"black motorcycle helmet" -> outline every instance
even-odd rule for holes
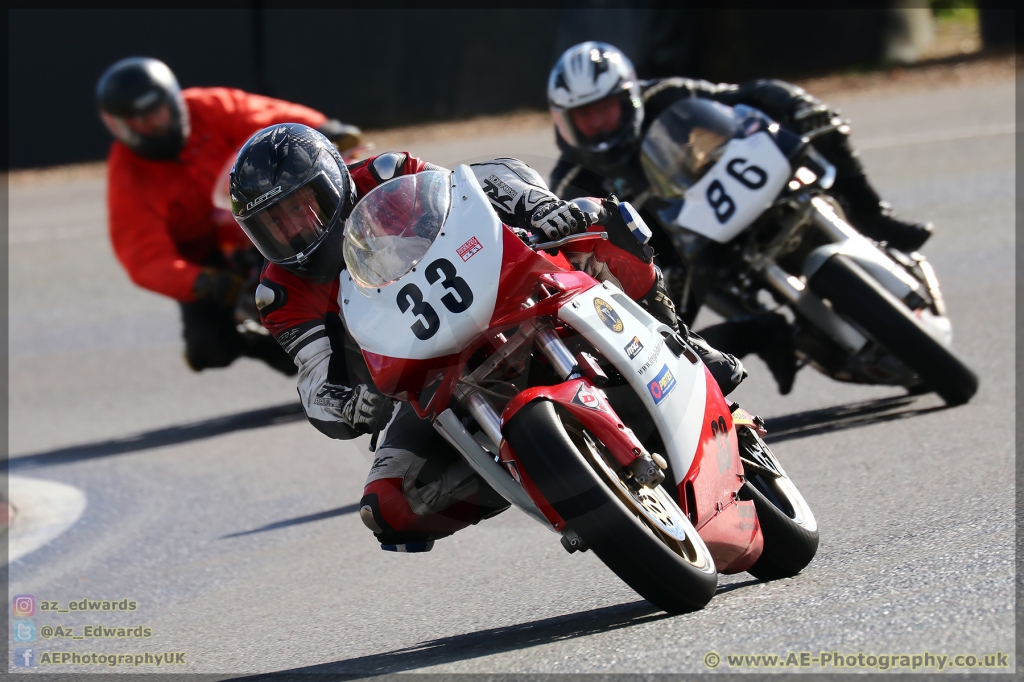
[[[230,194],[233,214],[239,224],[266,259],[299,276],[324,284],[337,276],[343,263],[344,223],[356,202],[355,186],[337,149],[324,135],[309,127],[298,123],[286,123],[268,127],[254,134],[241,148],[230,175]]]
[[[190,130],[188,112],[176,78],[167,65],[156,59],[144,57],[132,57],[117,62],[106,70],[98,82],[96,96],[101,118],[114,137],[140,156],[152,160],[173,160],[185,146]]]

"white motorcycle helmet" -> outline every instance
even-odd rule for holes
[[[631,146],[639,140],[644,113],[643,102],[634,67],[630,61],[620,50],[606,43],[588,41],[569,48],[559,59],[550,73],[547,90],[549,106],[559,134],[566,144],[586,154],[605,154]]]

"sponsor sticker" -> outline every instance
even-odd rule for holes
[[[677,382],[667,366],[663,365],[657,376],[648,383],[648,388],[656,404],[660,404],[672,391],[675,387]]]
[[[476,237],[472,237],[459,247],[457,249],[457,253],[464,263],[482,250],[482,246]]]
[[[638,368],[638,374],[642,376],[648,370],[653,367],[660,356],[660,353],[665,344],[664,340],[659,340],[653,348],[644,364]]]
[[[591,409],[598,409],[600,405],[600,400],[585,384],[581,385],[571,402]]]
[[[607,302],[600,298],[594,298],[594,306],[598,316],[605,325],[611,330],[616,333],[621,333],[624,329],[624,324],[618,313]]]
[[[632,340],[625,346],[625,351],[630,359],[634,359],[644,348],[638,337],[634,336]]]

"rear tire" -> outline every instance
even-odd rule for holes
[[[836,311],[853,321],[912,370],[949,405],[965,404],[977,391],[978,379],[972,370],[950,350],[929,334],[913,316],[903,303],[882,287],[856,263],[841,254],[832,257],[821,266],[809,281],[810,288],[818,295],[829,300]]]
[[[589,438],[588,434],[569,425],[576,438],[571,437],[553,403],[540,399],[522,408],[505,426],[505,436],[515,452],[519,462],[535,485],[567,524],[617,576],[648,601],[668,613],[682,613],[702,609],[714,596],[717,586],[717,573],[710,553],[681,510],[661,487],[649,492],[665,505],[674,523],[680,523],[686,537],[684,541],[674,540],[660,531],[637,510],[628,507],[623,497],[606,477],[611,470],[587,459],[582,450],[594,457],[596,452],[579,438]]]

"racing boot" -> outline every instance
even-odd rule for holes
[[[687,340],[690,346],[696,351],[718,385],[724,397],[728,395],[749,375],[741,361],[731,354],[723,352],[713,347],[701,336],[687,330]]]
[[[791,393],[797,370],[797,364],[792,329],[787,319],[780,314],[772,312],[753,315],[725,322],[705,328],[701,333],[709,343],[723,352],[742,357],[750,353],[755,353],[765,362],[773,376],[782,395]]]
[[[868,182],[866,175],[860,175],[837,179],[833,189],[845,202],[849,219],[852,225],[865,236],[876,241],[884,241],[898,250],[908,252],[919,250],[934,232],[931,222],[919,222],[913,223],[896,218],[891,206],[882,200]]]

